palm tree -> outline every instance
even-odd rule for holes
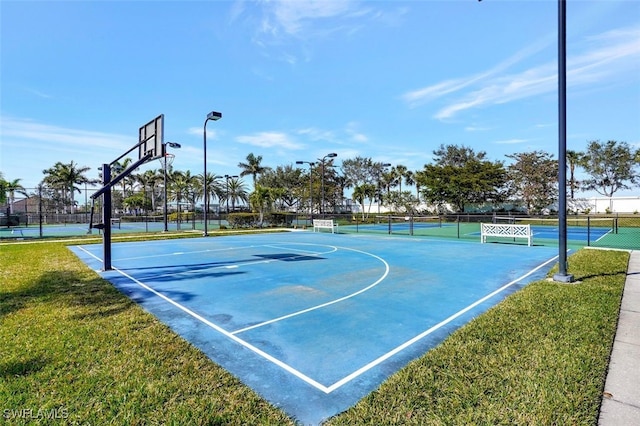
[[[383,171],[380,176],[380,187],[385,189],[386,193],[386,198],[389,198],[391,188],[395,186],[396,176],[393,170],[389,171]],[[378,203],[381,203],[383,197],[382,197],[380,193],[378,195]]]
[[[415,184],[414,172],[410,170],[406,170],[403,176],[404,178],[404,182],[407,186],[411,186]]]
[[[261,174],[270,169],[270,168],[261,165],[262,160],[262,156],[255,156],[252,152],[246,156],[246,163],[241,162],[237,165],[242,170],[239,177],[243,177],[249,175],[253,176],[253,187],[256,187],[257,176]]]
[[[241,179],[237,178],[230,178],[228,181],[228,185],[226,189],[226,195],[227,203],[231,200],[232,211],[235,210],[236,202],[248,202],[248,195],[245,184]]]
[[[575,178],[575,168],[581,164],[584,160],[584,154],[582,153],[571,150],[567,150],[566,153],[567,165],[569,168],[570,174],[569,181],[570,195],[570,199],[574,200],[574,194],[575,190],[579,188],[580,183]]]
[[[271,190],[272,189],[258,185],[255,189],[253,193],[249,197],[249,199],[252,209],[259,212],[259,224],[261,228],[264,220],[264,212],[270,210],[272,206],[274,199],[274,195]]]
[[[147,198],[148,190],[150,190],[151,194],[150,198],[152,211],[155,211],[155,200],[156,202],[155,193],[155,188],[157,183],[156,178],[157,170],[147,170],[141,174],[133,174],[132,176],[135,180],[141,187],[143,191],[145,200]]]
[[[121,162],[117,162],[112,166],[112,170],[115,172],[112,178],[120,174],[126,170],[130,165],[134,161],[128,157]],[[122,179],[122,195],[123,199],[127,197],[126,190],[126,185],[132,186],[135,181],[130,174]]]
[[[4,204],[6,201],[6,186],[7,182],[5,181],[4,176],[2,172],[0,172],[0,204]]]
[[[21,179],[15,179],[12,181],[3,181],[4,193],[8,193],[9,205],[9,214],[13,214],[13,206],[15,199],[15,193],[17,192],[26,196],[28,195],[24,187],[19,183]]]
[[[362,206],[362,219],[365,220],[365,207],[364,203],[367,198],[370,200],[369,207],[369,211],[371,206],[372,201],[376,196],[377,190],[376,186],[372,184],[365,183],[361,185],[355,186],[352,195],[352,199],[358,203]],[[368,210],[367,216],[369,212]]]
[[[399,185],[399,188],[398,193],[402,193],[402,183],[408,171],[407,167],[403,165],[398,165],[394,167],[393,167],[391,171],[391,172],[394,176],[393,186]]]
[[[74,197],[76,190],[79,194],[82,190],[78,185],[87,183],[90,184],[96,182],[86,177],[84,174],[92,168],[85,166],[80,167],[72,161],[67,164],[58,162],[51,168],[42,171],[46,175],[43,181],[52,188],[62,192],[63,201],[69,199],[72,213],[75,205],[75,201]]]
[[[205,206],[210,206],[211,201],[215,200],[216,198],[219,200],[224,200],[226,191],[221,181],[222,177],[209,172],[207,172],[207,190],[208,194],[204,194],[204,184],[203,175],[201,174],[196,177],[199,179],[198,192],[198,197],[201,197],[205,202]]]

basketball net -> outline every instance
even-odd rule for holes
[[[158,159],[161,163],[163,170],[165,167],[168,168],[172,165],[175,158],[175,155],[170,153],[166,153],[164,157],[161,157]]]

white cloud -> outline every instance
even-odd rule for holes
[[[504,71],[514,65],[544,49],[553,41],[547,36],[535,43],[517,52],[513,55],[490,69],[484,72],[464,78],[452,79],[419,89],[405,93],[401,98],[412,107],[417,106],[451,93],[459,91],[476,83],[487,79]]]
[[[557,62],[553,62],[531,67],[519,73],[503,74],[506,69],[541,49],[546,44],[541,42],[519,52],[488,71],[465,78],[448,80],[420,89],[406,93],[401,97],[411,108],[443,97],[448,103],[434,114],[434,118],[441,120],[448,119],[465,110],[491,105],[507,103],[516,100],[554,92],[557,88]],[[587,39],[586,52],[567,57],[567,87],[577,88],[598,83],[615,83],[619,78],[638,80],[638,62],[640,58],[640,27],[615,30]],[[460,92],[457,98],[449,99],[448,95]]]
[[[307,137],[313,141],[335,141],[335,136],[333,132],[315,128],[304,128],[306,129],[301,129],[297,131],[298,134],[303,135]]]
[[[188,129],[187,130],[187,134],[203,137],[204,128],[200,127],[192,127]],[[219,138],[220,133],[217,130],[207,127],[207,139],[215,140]]]
[[[520,144],[525,143],[530,141],[526,139],[520,139],[514,138],[512,139],[497,141],[493,142],[496,144]]]
[[[264,18],[263,23],[263,31],[273,33],[281,31],[287,34],[292,35],[299,34],[303,29],[319,19],[343,16],[351,14],[356,8],[357,2],[349,1],[325,1],[303,0],[279,0],[266,3],[271,6],[269,15]]]
[[[370,139],[366,135],[358,130],[358,122],[349,122],[346,127],[345,131],[349,137],[351,141],[361,143],[367,142]]]
[[[13,140],[26,144],[37,143],[39,144],[44,143],[52,147],[57,145],[61,147],[68,146],[78,147],[84,149],[106,148],[125,151],[136,143],[136,138],[130,136],[67,128],[39,123],[32,120],[1,116],[0,119],[0,129],[2,129],[3,143],[9,142]]]
[[[295,150],[303,149],[302,145],[295,142],[285,133],[279,132],[262,132],[251,135],[238,136],[236,139],[237,142],[264,148],[283,148]]]
[[[310,41],[329,37],[335,34],[351,35],[359,31],[365,24],[374,22],[389,26],[398,21],[397,17],[407,12],[403,9],[384,14],[375,9],[374,3],[355,0],[328,1],[324,0],[263,0],[252,4],[260,7],[244,7],[244,2],[237,2],[231,11],[230,20],[237,21],[242,17],[254,32],[252,42],[263,49],[265,56],[294,65],[302,61],[309,62],[313,54]]]

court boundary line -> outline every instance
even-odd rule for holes
[[[224,336],[259,355],[314,387],[328,394],[327,387],[307,376],[294,368],[272,356],[260,349],[240,338],[228,332],[219,326],[203,317],[195,312],[161,293],[156,290],[117,268],[113,267],[115,271],[181,310],[204,324],[217,331]],[[99,261],[98,257],[87,251],[82,247],[79,248]]]
[[[465,313],[503,291],[514,284],[524,279],[537,271],[546,265],[558,259],[559,255],[554,257],[544,262],[520,277],[517,278],[487,295],[428,329],[390,351],[367,364],[339,381],[328,387],[330,392],[340,387],[391,357],[412,345]]]
[[[233,341],[248,349],[324,393],[329,394],[336,390],[400,352],[462,315],[534,273],[550,263],[557,260],[560,256],[556,255],[519,277],[513,280],[457,312],[440,322],[372,361],[329,386],[325,386],[291,366],[251,344],[203,317],[199,314],[168,297],[118,268],[113,266],[113,270],[174,306]],[[100,262],[101,259],[81,246],[75,246]],[[351,249],[355,252],[360,250]]]
[[[246,331],[264,326],[303,314],[332,305],[338,303],[356,296],[367,291],[381,283],[388,275],[390,271],[389,264],[383,259],[377,255],[359,250],[337,246],[328,245],[328,247],[332,247],[336,248],[336,253],[340,249],[349,250],[371,256],[381,261],[385,267],[385,272],[378,280],[368,286],[363,288],[358,291],[334,300],[286,315],[234,331],[230,333],[235,335]],[[308,245],[319,245],[321,244],[304,243]]]

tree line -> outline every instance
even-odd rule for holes
[[[217,200],[222,210],[235,210],[238,205],[247,205],[260,214],[270,211],[306,211],[312,213],[339,213],[345,210],[347,190],[351,189],[351,201],[360,205],[363,216],[375,202],[398,212],[414,212],[426,203],[436,213],[447,211],[464,212],[469,205],[482,204],[498,207],[506,202],[519,203],[530,214],[539,213],[558,200],[558,162],[553,155],[543,151],[516,153],[506,156],[511,162],[488,160],[486,152],[459,145],[441,145],[433,152],[433,162],[414,172],[405,166],[377,162],[367,157],[345,158],[339,168],[335,163],[335,157],[326,157],[297,166],[292,164],[269,167],[262,164],[262,156],[251,153],[238,165],[239,175],[195,175],[188,171],[174,170],[172,166],[160,169],[131,174],[123,179],[113,191],[113,207],[127,211],[145,212],[161,210],[166,182],[167,198],[178,206],[186,203],[193,212],[206,198],[208,206]],[[626,143],[611,140],[604,142],[589,141],[584,152],[567,150],[567,195],[572,200],[579,191],[593,191],[610,198],[617,192],[640,185],[640,150]],[[81,186],[99,183],[85,176],[90,168],[71,162],[66,164],[59,161],[45,171],[40,190],[55,204],[73,210],[76,205],[75,194],[81,192]],[[0,204],[12,205],[16,194],[29,195],[20,184],[20,179],[6,180],[0,171]],[[112,167],[114,175],[127,169],[132,160],[127,158]],[[242,178],[251,176],[253,185],[251,192]],[[580,169],[586,177],[580,181],[577,177]],[[204,179],[207,179],[207,194],[204,194]],[[415,193],[406,188],[415,187]]]

